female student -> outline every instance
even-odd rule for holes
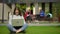
[[[24,18],[20,10],[19,10],[19,8],[16,8],[14,9],[13,16],[11,15],[9,17],[8,29],[11,31],[18,33],[18,32],[20,32],[24,30],[27,28],[27,23],[25,22]],[[12,26],[12,19],[14,18],[14,19],[19,19],[20,18],[24,20],[24,23],[23,26],[20,28],[20,26],[17,26],[15,27],[15,26]],[[14,17],[12,18],[12,17]],[[18,24],[17,25],[18,25]]]

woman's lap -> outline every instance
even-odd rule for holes
[[[22,26],[13,26],[9,24],[7,26],[10,31],[12,31],[16,32],[17,29],[21,29],[22,31],[26,29],[27,28],[27,24],[25,24]]]

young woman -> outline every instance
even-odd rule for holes
[[[8,29],[13,32],[16,32],[17,33],[22,31],[26,29],[27,27],[27,22],[26,24],[25,20],[24,20],[24,24],[20,29],[20,26],[14,27],[16,26],[12,26],[12,17],[15,19],[20,19],[18,18],[25,19],[24,18],[20,10],[18,9],[20,8],[15,8],[13,13],[13,17],[12,15],[9,16],[9,20]],[[18,24],[17,23],[17,25],[18,25]]]

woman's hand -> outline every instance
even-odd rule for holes
[[[21,32],[21,29],[20,29],[15,32],[17,33]]]

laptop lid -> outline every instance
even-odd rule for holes
[[[24,19],[12,19],[12,25],[15,26],[23,26],[24,22]]]

